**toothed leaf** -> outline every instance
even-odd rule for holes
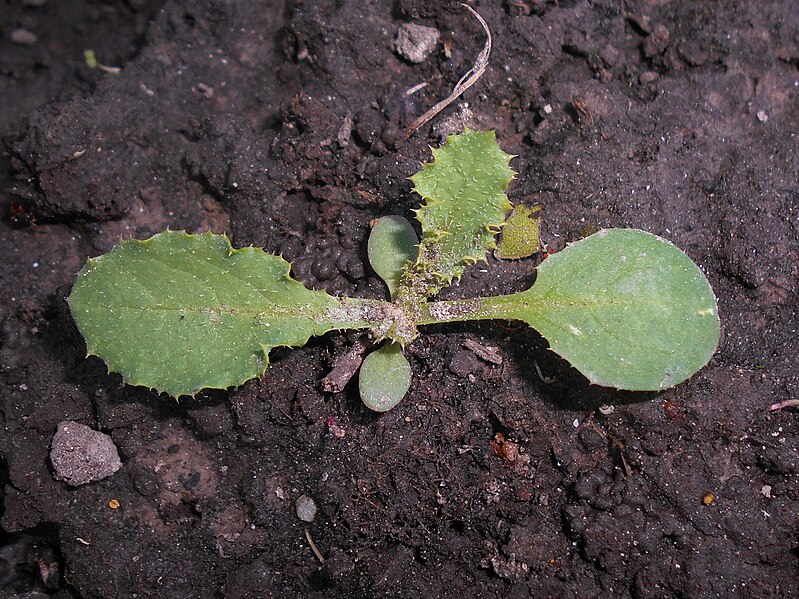
[[[426,200],[416,214],[422,226],[423,235],[418,257],[415,263],[407,269],[403,284],[418,296],[430,296],[461,276],[466,266],[485,259],[487,251],[496,247],[494,236],[500,229],[511,206],[505,192],[514,174],[508,163],[512,156],[502,151],[496,141],[494,131],[478,132],[467,129],[461,134],[448,137],[446,146],[432,150],[434,161],[425,165],[411,179],[415,185],[414,190]]]
[[[281,345],[301,346],[311,337],[335,328],[367,326],[340,300],[320,291],[310,290],[289,277],[289,263],[254,246],[234,250],[227,237],[208,233],[196,236],[169,230],[144,241],[127,240],[109,253],[89,261],[79,275],[68,301],[73,315],[86,341],[89,353],[101,357],[112,371],[121,373],[127,383],[150,387],[174,396],[191,395],[204,388],[228,388],[265,372],[270,348]]]

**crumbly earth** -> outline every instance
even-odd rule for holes
[[[799,410],[768,411],[773,403],[799,399],[799,14],[793,1],[517,0],[474,3],[495,36],[490,65],[481,80],[432,123],[403,143],[403,128],[450,91],[485,43],[479,23],[455,1],[424,0],[224,2],[220,1],[20,2],[0,13],[0,131],[6,148],[0,159],[0,478],[2,498],[0,584],[9,593],[43,592],[60,597],[622,597],[799,597]],[[84,260],[110,249],[121,236],[145,237],[166,228],[229,233],[237,246],[256,244],[294,261],[294,277],[332,293],[379,297],[386,292],[366,262],[365,240],[370,220],[387,213],[409,216],[418,203],[408,181],[446,124],[495,130],[518,175],[508,192],[515,203],[542,204],[542,239],[551,253],[599,227],[634,226],[679,244],[705,270],[718,295],[724,337],[713,361],[690,381],[661,394],[620,393],[591,386],[549,351],[537,333],[502,321],[428,328],[408,352],[415,378],[408,398],[383,416],[364,409],[352,384],[339,393],[324,392],[321,383],[333,361],[359,340],[355,334],[329,334],[300,349],[274,351],[268,374],[239,388],[176,401],[125,385],[86,352],[64,300]],[[124,466],[110,478],[74,488],[54,479],[47,452],[57,425],[69,419],[111,435]],[[541,256],[474,266],[444,297],[508,292],[527,286]],[[395,33],[406,22],[438,28],[442,41],[423,62],[413,65],[395,54]],[[298,520],[294,502],[305,494],[319,508],[312,523]],[[87,67],[82,52],[88,48],[118,73]]]

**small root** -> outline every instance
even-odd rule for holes
[[[547,384],[551,384],[558,380],[554,377],[547,377],[543,375],[542,370],[536,360],[533,360],[534,366],[537,373],[542,382]]]
[[[314,542],[310,534],[308,527],[303,527],[306,538],[308,543],[314,554],[321,564],[324,564],[326,560],[324,558]]]
[[[769,411],[778,411],[784,408],[793,407],[799,407],[799,400],[795,399],[790,399],[775,403],[770,406]]]
[[[626,456],[626,452],[624,444],[619,439],[596,423],[593,419],[593,413],[589,417],[589,426],[603,437],[610,440],[617,450],[625,473],[628,477],[633,475],[633,471],[629,464]]]
[[[413,95],[413,94],[427,86],[430,82],[424,81],[413,86],[404,92],[404,95],[407,96]]]

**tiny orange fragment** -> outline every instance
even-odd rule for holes
[[[118,509],[121,505],[119,501],[115,499],[111,499],[108,503],[108,507],[112,509]]]
[[[716,499],[714,494],[709,493],[705,495],[704,495],[702,499],[702,503],[705,505],[710,505],[714,503],[715,499]]]

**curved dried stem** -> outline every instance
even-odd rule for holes
[[[407,140],[423,126],[459,97],[481,77],[488,66],[492,45],[492,36],[487,24],[479,13],[466,4],[461,4],[477,18],[485,32],[487,38],[483,48],[477,57],[471,69],[465,73],[457,83],[449,95],[411,123],[403,135],[402,141]]]

